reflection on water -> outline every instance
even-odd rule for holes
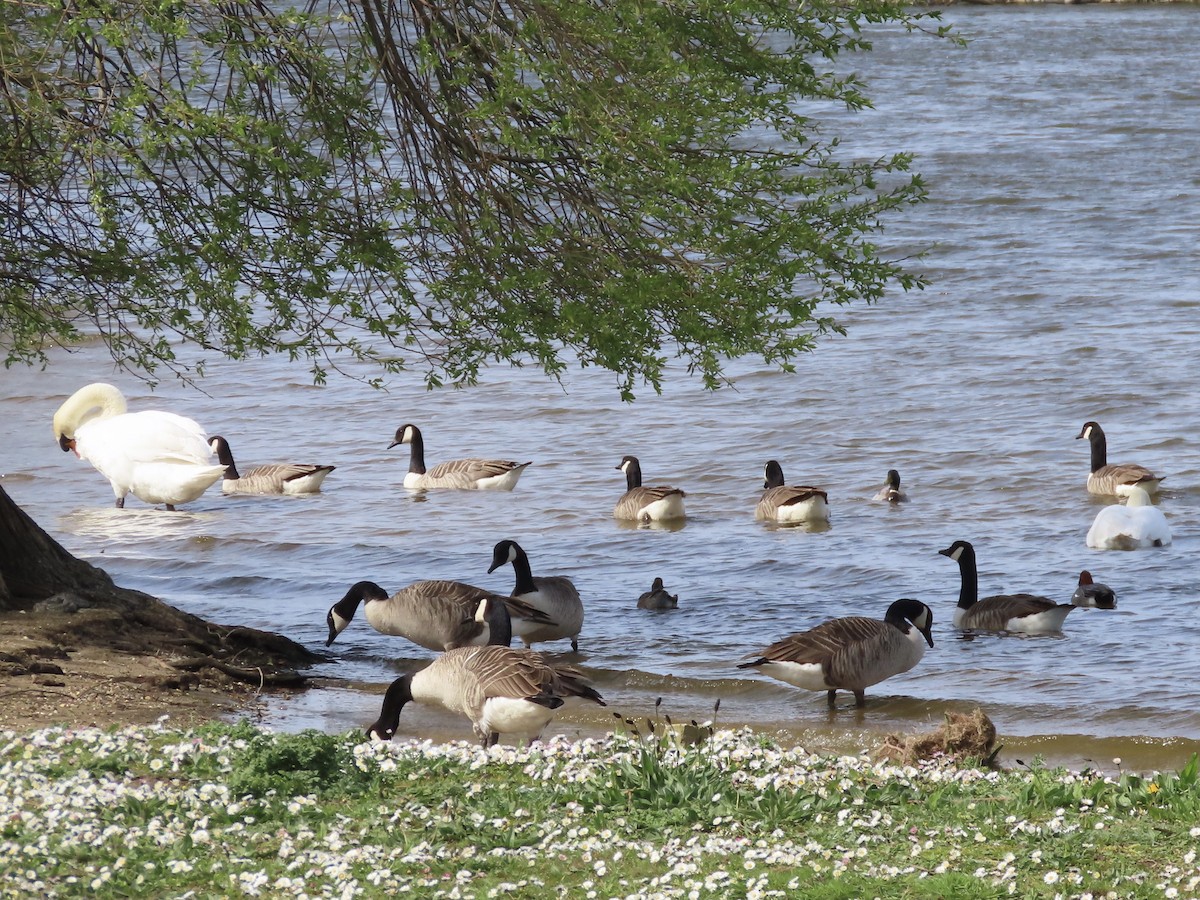
[[[981,705],[996,722],[1007,753],[1180,764],[1200,736],[1200,580],[1195,563],[1200,520],[1200,462],[1192,436],[1200,414],[1195,227],[1200,217],[1200,183],[1182,177],[1200,140],[1195,86],[1200,83],[1200,19],[1193,8],[1068,6],[1054,9],[951,8],[944,13],[973,39],[965,50],[914,35],[871,34],[877,50],[851,63],[871,84],[876,109],[838,119],[846,153],[874,157],[903,148],[914,151],[934,201],[906,212],[880,240],[900,254],[933,248],[919,264],[932,288],[837,314],[849,336],[825,341],[787,376],[746,360],[731,364],[737,389],[707,394],[677,370],[663,395],[621,405],[608,377],[591,370],[568,374],[563,387],[526,369],[495,368],[477,389],[424,391],[418,377],[398,379],[385,394],[344,379],[315,390],[281,359],[210,364],[203,394],[173,383],[152,394],[113,368],[96,345],[55,356],[48,371],[7,370],[0,410],[8,429],[3,487],[69,550],[101,564],[117,580],[208,618],[274,630],[322,650],[327,609],[356,580],[371,579],[393,590],[419,579],[448,578],[507,593],[512,575],[487,572],[496,540],[516,539],[533,559],[534,575],[570,575],[587,606],[579,654],[546,648],[590,674],[616,713],[648,715],[659,697],[675,721],[705,721],[719,698],[721,724],[747,724],[817,748],[854,749],[888,731],[938,725],[945,712]],[[339,466],[313,498],[226,497],[211,491],[176,514],[142,507],[116,511],[105,479],[56,448],[49,425],[54,409],[83,382],[115,380],[136,409],[170,408],[229,438],[248,460],[319,459]],[[744,654],[836,615],[881,616],[896,597],[920,598],[934,610],[935,645],[916,668],[867,691],[867,708],[826,710],[824,698],[736,670]],[[1102,499],[1085,492],[1088,453],[1075,436],[1089,418],[1103,424],[1113,460],[1134,459],[1168,478],[1159,506],[1170,518],[1175,544],[1156,552],[1091,552],[1083,539]],[[980,554],[980,595],[1026,591],[1068,602],[1083,568],[1118,591],[1120,611],[1076,611],[1054,639],[959,635],[950,625],[960,577],[936,551],[957,539],[972,540]],[[430,655],[360,624],[334,645],[320,674],[374,690],[325,690],[283,699],[267,718],[288,727],[359,728],[374,720],[396,657],[417,666]],[[381,450],[405,419],[427,422],[442,458],[481,456],[535,460],[513,492],[405,492],[405,460]],[[645,528],[611,518],[621,486],[611,464],[628,450],[629,439],[687,494],[689,519],[673,527]],[[773,527],[754,520],[765,458],[778,458],[829,493],[834,527],[820,531]],[[449,714],[405,709],[400,733],[470,738],[465,721]],[[656,575],[682,598],[671,615],[648,616],[634,605]],[[886,470],[898,468],[912,501],[899,509],[871,501]],[[602,733],[612,726],[603,713],[565,717],[554,726],[568,733]]]

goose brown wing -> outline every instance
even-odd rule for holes
[[[892,627],[881,620],[857,616],[831,620],[809,631],[791,635],[776,642],[757,654],[749,654],[767,662],[789,662],[803,664],[820,664],[848,645],[873,638],[886,633],[886,629]]]
[[[964,623],[970,627],[988,630],[1004,630],[1012,619],[1030,616],[1045,612],[1058,606],[1055,601],[1045,597],[1024,593],[990,596],[981,599],[968,610]]]
[[[427,471],[427,477],[437,479],[458,476],[462,476],[472,481],[480,479],[503,475],[521,465],[514,461],[486,459],[480,458],[465,458],[438,463]]]

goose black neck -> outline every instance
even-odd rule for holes
[[[764,490],[784,486],[785,482],[784,476],[780,465],[776,460],[771,460],[766,463],[765,473]]]
[[[965,610],[970,608],[978,601],[978,582],[976,558],[973,548],[963,548],[959,556],[958,561],[960,567],[961,583],[958,607]]]
[[[627,481],[627,490],[632,490],[642,486],[642,475],[640,467],[640,463],[636,460],[630,460],[626,465],[625,470]]]
[[[537,589],[534,583],[528,556],[522,548],[516,546],[515,558],[511,562],[515,573],[515,585],[512,595],[517,596],[535,592]]]
[[[498,596],[488,599],[485,616],[489,631],[488,645],[511,647],[512,635],[511,617],[503,599]]]
[[[393,735],[397,729],[400,715],[404,706],[413,699],[411,692],[411,675],[405,675],[398,678],[389,686],[384,698],[379,719],[368,729],[368,733],[374,732],[380,734]]]
[[[1089,432],[1089,438],[1091,454],[1091,471],[1095,472],[1104,467],[1107,463],[1106,435],[1097,427],[1093,426]]]
[[[417,428],[410,426],[411,439],[410,440],[410,461],[409,472],[420,475],[426,474],[426,469],[424,459],[423,437],[421,433]]]
[[[900,477],[898,471],[893,469],[888,471],[887,478],[887,485],[894,490],[898,490],[900,486]]]
[[[237,480],[240,477],[230,448],[227,441],[222,436],[214,436],[211,441],[216,444],[216,454],[221,465],[225,466],[225,471],[224,478]]]

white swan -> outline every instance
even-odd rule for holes
[[[1125,505],[1116,504],[1104,508],[1097,515],[1087,535],[1086,542],[1088,547],[1109,550],[1134,550],[1142,548],[1167,546],[1172,542],[1171,530],[1163,512],[1152,505],[1149,494],[1142,488],[1135,485],[1128,487],[1128,499]]]
[[[204,430],[192,419],[157,410],[128,413],[126,400],[116,387],[105,383],[92,383],[78,390],[56,410],[53,421],[54,434],[63,451],[73,451],[108,479],[116,497],[116,507],[123,508],[125,496],[130,493],[149,504],[163,503],[171,511],[177,505],[194,500],[224,475],[224,467],[210,463],[211,453]]]

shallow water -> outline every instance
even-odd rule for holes
[[[213,364],[199,391],[171,383],[154,392],[116,372],[97,345],[57,354],[47,372],[7,370],[0,408],[8,432],[2,484],[12,497],[71,550],[104,566],[115,579],[210,619],[267,628],[322,649],[327,609],[353,581],[370,578],[393,590],[417,579],[448,578],[508,591],[512,569],[486,574],[495,541],[513,537],[529,552],[535,574],[570,574],[588,610],[579,656],[550,644],[592,674],[614,711],[645,716],[659,696],[675,720],[718,716],[815,742],[861,742],[869,733],[937,722],[945,710],[984,706],[1011,751],[1059,758],[1124,757],[1178,765],[1200,741],[1200,602],[1196,559],[1200,472],[1196,443],[1200,188],[1193,155],[1200,142],[1200,7],[951,8],[945,16],[973,41],[963,50],[919,36],[879,35],[874,53],[853,62],[870,83],[876,110],[836,121],[852,154],[913,150],[934,199],[893,224],[885,243],[905,251],[932,248],[917,267],[933,281],[929,290],[842,314],[849,336],[828,339],[789,377],[744,360],[731,364],[737,386],[708,395],[680,373],[661,396],[620,404],[611,378],[591,370],[570,375],[563,388],[528,370],[495,368],[475,390],[424,392],[417,377],[395,380],[386,394],[340,378],[319,389],[281,359]],[[136,409],[169,407],[228,437],[241,468],[284,459],[337,464],[320,496],[297,498],[224,497],[213,491],[175,515],[133,501],[120,512],[101,476],[54,445],[49,421],[57,404],[85,381],[115,381]],[[936,646],[916,669],[868,691],[868,708],[826,711],[824,699],[735,669],[740,656],[834,615],[879,615],[898,596],[918,597],[934,608]],[[1067,601],[1083,567],[1118,591],[1119,610],[1073,612],[1061,637],[962,637],[949,626],[958,588],[957,566],[935,552],[961,537],[977,546],[981,593],[1029,591]],[[1130,553],[1089,551],[1083,537],[1103,501],[1086,494],[1087,444],[1074,437],[1088,418],[1105,426],[1113,461],[1137,461],[1167,476],[1162,504],[1176,536],[1170,548]],[[266,717],[279,727],[355,728],[374,720],[383,684],[431,654],[373,631],[360,618],[338,640],[318,674],[349,685],[276,702]],[[514,493],[405,492],[406,448],[385,449],[396,426],[411,420],[425,431],[428,463],[470,454],[534,460]],[[752,519],[765,461],[779,458],[789,480],[828,488],[833,527],[820,533],[766,527]],[[623,527],[609,517],[624,480],[614,467],[626,452],[640,456],[648,483],[672,483],[688,491],[688,524],[675,531]],[[468,736],[465,723],[440,713],[405,713],[401,732]],[[633,608],[656,574],[681,598],[678,611],[657,614]],[[869,500],[893,466],[913,500],[896,509]],[[561,727],[588,733],[609,727],[609,710],[571,718]]]

